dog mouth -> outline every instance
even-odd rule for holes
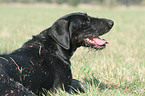
[[[101,49],[105,48],[106,44],[109,44],[109,42],[105,40],[98,37],[86,37],[84,38],[83,38],[85,42],[86,43],[92,47],[96,49]]]

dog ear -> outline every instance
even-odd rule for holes
[[[62,47],[68,50],[69,48],[70,50],[70,34],[69,29],[68,20],[62,19],[60,19],[56,21],[51,28],[51,32],[49,32],[49,35]]]

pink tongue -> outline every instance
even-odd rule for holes
[[[104,40],[98,39],[100,38],[90,38],[98,45],[102,45],[110,43]]]

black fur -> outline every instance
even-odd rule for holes
[[[49,28],[43,31],[38,35],[33,37],[33,39],[32,39],[27,42],[20,48],[9,54],[0,55],[0,95],[3,96],[9,95],[16,96],[34,96],[40,92],[42,92],[42,88],[49,90],[53,90],[58,87],[64,88],[67,92],[70,92],[71,87],[73,87],[73,85],[71,85],[72,80],[71,67],[70,59],[73,54],[78,47],[83,46],[87,47],[91,47],[95,49],[101,49],[105,48],[105,44],[98,47],[98,46],[93,45],[89,44],[84,41],[84,38],[91,37],[97,37],[106,33],[111,29],[113,25],[113,21],[107,19],[91,17],[84,13],[71,13],[71,14],[64,16],[59,19]]]

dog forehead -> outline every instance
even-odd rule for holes
[[[87,14],[86,13],[82,13],[78,12],[76,13],[71,13],[60,18],[61,19],[66,19],[70,17],[81,16],[87,16]]]

